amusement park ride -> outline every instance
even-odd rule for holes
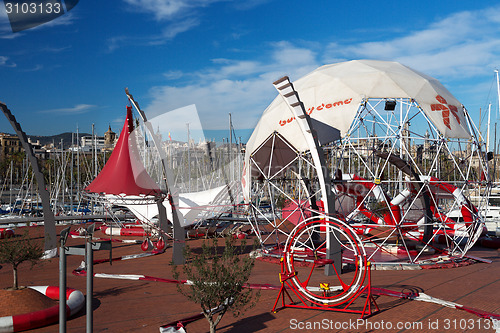
[[[468,259],[467,252],[486,232],[485,223],[491,189],[489,163],[490,155],[466,108],[437,80],[395,62],[366,60],[355,60],[321,67],[292,83],[287,76],[273,83],[279,94],[264,112],[246,146],[241,181],[246,217],[227,217],[228,222],[246,220],[261,244],[260,253],[264,259],[280,259],[279,291],[272,311],[288,307],[357,313],[363,318],[378,312],[379,308],[372,294],[371,271],[393,266],[402,269],[462,262]],[[125,224],[118,221],[100,228],[107,235],[144,236],[142,250],[150,250],[154,240],[155,254],[164,252],[169,238],[173,240],[173,263],[184,263],[182,252],[186,227],[190,227],[193,220],[186,218],[193,208],[221,213],[230,205],[236,206],[238,186],[229,181],[223,186],[202,192],[180,194],[176,191],[161,145],[144,113],[126,89],[130,104],[120,137],[108,161],[100,173],[84,190],[89,198],[108,206],[115,205],[127,207],[137,218],[137,225]],[[141,143],[148,147],[154,146],[158,154],[154,163],[161,164],[155,181],[143,163],[145,154]],[[139,131],[134,123],[132,106],[138,111],[146,128]],[[0,104],[3,111],[24,136],[15,119],[5,105]],[[46,235],[54,234],[55,223],[45,222]],[[183,283],[188,282],[148,277],[157,281]],[[152,145],[146,142],[146,137],[152,138]],[[130,275],[133,280],[142,277]]]
[[[437,80],[395,62],[359,60],[323,66],[293,83],[286,76],[274,83],[279,95],[264,112],[247,145],[242,177],[243,196],[248,207],[248,219],[262,246],[261,254],[265,257],[281,258],[281,290],[274,308],[282,297],[282,306],[299,306],[353,312],[349,307],[363,292],[368,294],[361,316],[369,315],[378,308],[370,293],[370,269],[385,266],[420,266],[465,259],[468,251],[484,232],[484,217],[491,186],[486,151],[477,131],[465,107]],[[126,206],[144,215],[153,216],[165,204],[169,221],[176,214],[169,190],[162,192],[138,161],[138,150],[132,140],[133,126],[130,106],[123,132],[126,138],[116,147],[128,147],[128,176],[114,174],[117,162],[112,157],[99,176],[87,187],[87,191]],[[165,246],[165,226],[159,226],[158,233],[157,249]],[[292,291],[303,305],[294,305],[288,290]],[[128,183],[118,182],[117,178],[134,180]]]
[[[287,289],[291,289],[303,307],[344,310],[363,292],[369,291],[362,317],[377,308],[369,293],[371,268],[386,266],[400,267],[430,265],[445,261],[459,261],[465,259],[468,251],[484,232],[484,216],[490,191],[490,184],[487,156],[477,130],[464,106],[437,80],[395,62],[359,60],[323,66],[293,83],[286,77],[274,83],[280,94],[264,112],[247,145],[242,182],[245,199],[253,216],[253,227],[262,244],[262,255],[281,258],[281,291],[282,303],[285,307],[285,294],[291,302]],[[325,277],[317,270],[318,266],[325,266]],[[309,266],[308,270],[297,270],[298,264]]]

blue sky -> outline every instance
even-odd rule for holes
[[[34,135],[50,135],[70,131],[90,132],[93,122],[98,133],[104,133],[110,124],[117,133],[121,129],[127,101],[123,88],[128,87],[150,118],[170,110],[195,104],[204,129],[226,129],[230,111],[238,134],[246,137],[248,132],[239,129],[253,129],[263,111],[277,94],[271,83],[285,74],[296,80],[321,65],[355,59],[376,59],[397,61],[439,79],[467,108],[479,122],[479,107],[484,110],[489,102],[497,103],[494,82],[494,70],[500,66],[500,6],[491,1],[316,1],[312,2],[257,0],[233,1],[205,0],[118,0],[110,1],[84,0],[68,13],[51,22],[30,30],[12,34],[4,9],[0,6],[0,101],[6,103],[15,115],[26,133]],[[6,120],[0,120],[0,131],[12,132]]]

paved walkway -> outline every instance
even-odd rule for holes
[[[365,320],[359,320],[359,315],[334,312],[286,308],[276,313],[270,313],[277,295],[277,291],[262,291],[257,306],[247,311],[241,317],[235,318],[228,312],[217,327],[219,332],[410,332],[493,332],[492,322],[467,312],[435,304],[382,296],[376,297],[380,312]],[[161,325],[199,313],[199,307],[177,292],[176,285],[167,283],[95,278],[93,299],[94,332],[158,332]],[[469,254],[492,260],[492,264],[478,263],[463,267],[444,269],[404,271],[372,271],[372,286],[399,291],[415,290],[431,296],[481,310],[500,314],[500,251],[476,247]],[[171,249],[167,249],[164,254],[137,259],[98,264],[94,268],[94,273],[127,274],[140,274],[163,278],[172,278]],[[58,285],[58,258],[45,261],[31,270],[29,264],[22,264],[19,274],[20,285]],[[250,282],[278,285],[279,264],[257,261]],[[71,271],[80,265],[84,257],[68,256],[67,285],[85,293],[86,278],[72,275]],[[140,245],[114,243],[113,248],[113,257],[141,253]],[[67,324],[68,332],[85,332],[85,309],[75,317],[70,319]],[[12,271],[7,265],[0,269],[0,289],[10,286]],[[209,332],[208,323],[204,318],[187,326],[187,332]],[[58,324],[36,330],[38,332],[57,332]],[[95,260],[109,257],[109,252],[95,252]],[[195,248],[201,244],[200,240],[189,241],[190,246]],[[81,240],[69,239],[69,245],[79,244]]]

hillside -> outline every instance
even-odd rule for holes
[[[66,132],[51,136],[44,136],[28,135],[26,136],[35,142],[39,140],[41,145],[43,146],[48,144],[53,143],[57,146],[60,147],[62,139],[63,147],[65,149],[69,148],[72,142],[72,137],[75,144],[76,144],[76,133]],[[79,139],[83,136],[89,136],[92,134],[84,133],[79,133]]]

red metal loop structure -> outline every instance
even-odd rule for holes
[[[282,308],[291,307],[337,311],[361,314],[362,318],[379,310],[377,305],[371,294],[371,283],[370,266],[362,243],[354,229],[340,220],[323,215],[309,218],[297,225],[288,237],[281,262],[281,270],[280,275],[281,288],[273,308],[275,313],[280,297]],[[342,271],[336,271],[333,260],[327,259],[326,253],[328,249],[328,234],[333,238],[329,241],[340,243],[342,254]],[[351,308],[354,302],[364,293],[368,293],[362,310],[355,310]],[[331,276],[325,276],[321,268],[332,264],[335,274]],[[294,302],[288,291],[289,289],[300,301]],[[288,304],[285,299],[285,294],[288,299]],[[303,263],[309,263],[306,267]]]

